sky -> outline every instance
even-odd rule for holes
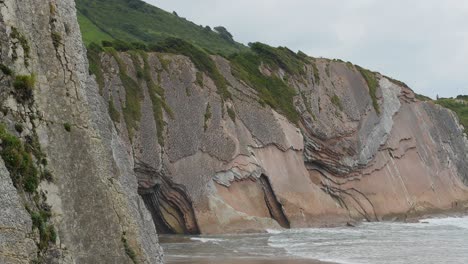
[[[213,26],[223,25],[233,34],[236,41],[246,44],[257,41],[274,46],[286,46],[295,51],[300,50],[314,57],[337,58],[377,71],[406,83],[418,93],[433,97],[450,97],[462,94],[468,94],[468,1],[461,0],[299,0],[169,0],[144,0],[169,12],[173,11],[197,24]]]

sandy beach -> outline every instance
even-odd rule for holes
[[[247,258],[237,258],[233,259],[221,258],[197,258],[193,259],[168,257],[170,258],[166,258],[166,263],[169,264],[332,264],[329,262],[324,262],[313,260],[295,259],[291,258],[277,259],[279,258],[273,259]]]

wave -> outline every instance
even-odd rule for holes
[[[344,264],[383,264],[450,263],[463,264],[468,263],[468,254],[464,252],[468,234],[468,216],[464,217],[456,217],[424,219],[417,223],[385,222],[365,223],[355,228],[347,228],[343,227],[319,229],[315,228],[287,230],[279,232],[275,230],[269,231],[270,235],[268,242],[269,247],[284,249],[290,256]]]
[[[194,237],[189,238],[194,241],[199,241],[203,243],[211,242],[216,243],[222,242],[226,240],[222,239],[216,238],[208,238]]]
[[[468,230],[468,216],[464,216],[466,217],[458,217],[438,218],[432,218],[420,220],[420,223],[426,223],[430,225],[437,226],[450,226]]]
[[[284,230],[278,229],[267,229],[267,231],[266,229],[267,233],[272,234],[280,234],[284,232]]]

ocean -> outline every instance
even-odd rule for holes
[[[468,264],[468,217],[428,218],[415,223],[384,222],[364,223],[354,227],[293,229],[287,230],[272,230],[264,234],[225,235],[209,236],[162,236],[161,241],[169,264],[173,260],[186,260],[186,262],[172,262],[175,263],[191,263],[198,259],[197,263],[223,263],[223,260],[230,260],[234,264],[236,259],[251,259],[274,260],[280,258],[295,258],[305,260],[309,259],[335,263],[350,264]],[[220,260],[212,262],[200,261],[214,259]]]

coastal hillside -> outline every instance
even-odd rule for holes
[[[170,37],[176,37],[188,41],[201,48],[207,49],[213,52],[223,54],[230,54],[245,49],[245,46],[234,41],[233,36],[222,26],[211,28],[207,26],[198,25],[179,16],[175,13],[169,13],[156,7],[139,0],[77,0],[78,17],[83,35],[85,43],[88,44],[92,42],[99,43],[104,40],[120,40],[132,43],[139,43],[152,44]]]
[[[268,229],[334,226],[359,221],[402,220],[419,215],[450,211],[465,212],[468,207],[468,141],[466,133],[466,97],[432,100],[417,95],[402,82],[349,62],[313,57],[309,54],[256,42],[244,46],[235,42],[231,34],[224,28],[211,29],[200,26],[137,0],[73,0],[0,0],[0,219],[0,263],[126,263],[163,264],[164,255],[159,245],[158,234],[205,234],[263,232]]]

